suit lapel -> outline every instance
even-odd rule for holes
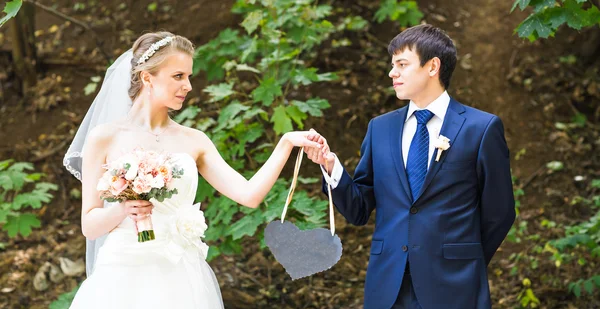
[[[402,154],[402,138],[403,130],[408,110],[408,105],[397,111],[390,124],[390,143],[392,155],[393,160],[398,174],[403,188],[406,194],[410,200],[411,195]]]
[[[438,149],[435,150],[431,159],[430,167],[427,174],[422,187],[417,197],[413,199],[413,204],[421,196],[439,170],[446,157],[448,151],[452,151],[452,145],[461,129],[465,119],[461,114],[465,112],[465,107],[452,98],[451,99],[440,132],[440,134],[450,139],[450,149],[443,151],[439,161],[434,161],[437,155]]]

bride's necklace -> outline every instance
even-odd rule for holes
[[[169,123],[162,131],[158,133],[154,133],[151,131],[133,122],[132,123],[144,131],[155,136],[155,140],[156,142],[160,142],[160,135],[164,133],[168,128],[170,125]]]

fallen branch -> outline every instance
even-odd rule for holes
[[[102,49],[103,43],[102,41],[95,31],[87,24],[47,6],[36,1],[30,0],[22,0],[25,2],[30,3],[42,9],[47,12],[80,26],[86,30],[90,31],[92,34],[99,50],[103,55],[108,64],[111,62],[111,57]]]
[[[524,189],[531,183],[533,179],[544,171],[546,170],[546,165],[544,164],[537,170],[527,178],[520,187],[520,189]]]
[[[76,61],[63,59],[52,59],[46,58],[41,60],[42,64],[42,65],[55,66],[75,66],[80,68],[83,67],[89,68],[98,71],[102,72],[106,71],[107,67],[99,65],[92,63],[88,63],[80,61]]]
[[[69,140],[65,140],[55,147],[45,152],[43,152],[31,160],[32,163],[38,162],[47,158],[62,150],[64,150],[64,148]]]

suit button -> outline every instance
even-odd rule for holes
[[[415,207],[411,207],[410,209],[410,213],[412,214],[416,214],[418,211],[419,210]]]
[[[403,247],[402,245],[402,249],[405,253],[406,252],[408,251],[408,248],[405,244]]]

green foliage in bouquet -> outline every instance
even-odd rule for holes
[[[18,233],[25,237],[30,235],[33,228],[38,228],[42,225],[40,221],[34,213],[26,212],[27,209],[40,209],[44,203],[49,203],[54,196],[48,192],[59,188],[54,184],[39,181],[44,175],[40,173],[26,173],[34,169],[32,163],[22,162],[14,163],[12,159],[3,161],[0,161],[0,224],[3,230],[7,232],[9,237],[15,237]]]

